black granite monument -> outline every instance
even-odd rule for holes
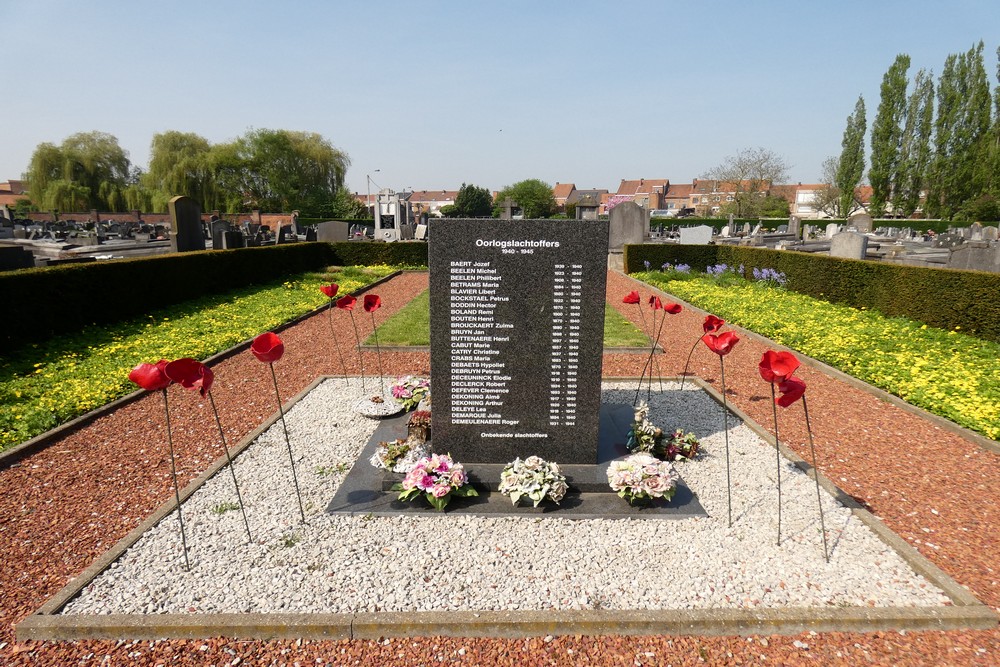
[[[504,463],[535,454],[562,464],[595,464],[598,460],[598,444],[608,231],[608,221],[442,219],[433,221],[433,241],[429,247],[431,327],[432,426],[435,452],[449,452],[459,461],[471,463]]]

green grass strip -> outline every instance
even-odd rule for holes
[[[421,293],[402,309],[378,326],[378,341],[380,345],[395,346],[428,346],[430,341],[429,290]],[[604,347],[647,347],[650,343],[649,338],[635,325],[624,317],[613,308],[605,308]],[[370,335],[364,344],[375,345],[375,337]]]
[[[818,360],[899,397],[912,404],[996,440],[1000,437],[1000,345],[965,335],[956,330],[946,331],[904,318],[889,318],[877,312],[834,304],[764,284],[727,278],[727,285],[708,277],[673,280],[668,273],[644,272],[633,276],[729,321]]]
[[[264,287],[257,285],[223,295],[213,295],[152,312],[146,316],[110,326],[90,326],[77,333],[22,348],[9,357],[0,360],[0,449],[13,446],[135,390],[127,375],[137,363],[185,357],[203,359],[289,321],[328,302],[318,287],[336,281],[342,294],[352,292],[395,271],[395,267],[373,267],[347,267],[335,273],[307,273]]]

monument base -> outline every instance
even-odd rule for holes
[[[675,494],[669,501],[658,499],[642,507],[633,507],[610,489],[606,471],[611,461],[626,457],[629,453],[624,443],[634,415],[633,406],[602,404],[600,411],[598,459],[594,464],[559,464],[571,490],[558,506],[546,500],[535,509],[527,499],[517,506],[498,491],[500,474],[506,464],[459,461],[465,466],[471,482],[481,495],[469,498],[453,498],[444,512],[437,512],[421,498],[408,503],[397,500],[398,493],[390,489],[404,477],[375,467],[368,463],[379,443],[406,437],[407,414],[382,420],[356,462],[327,507],[329,513],[338,514],[387,516],[401,514],[424,515],[442,515],[461,513],[487,516],[548,514],[569,519],[610,518],[685,518],[708,515],[695,495],[681,478]]]

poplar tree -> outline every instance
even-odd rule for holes
[[[902,132],[899,163],[898,189],[893,198],[894,210],[897,206],[902,214],[908,217],[916,211],[920,203],[920,195],[927,182],[927,175],[931,159],[931,148],[930,141],[933,127],[934,95],[934,86],[931,73],[921,68],[915,76],[913,89],[907,101],[905,125]]]
[[[904,118],[907,104],[907,73],[911,60],[907,54],[899,54],[884,76],[881,86],[879,107],[873,124],[871,136],[871,167],[869,171],[869,180],[872,190],[870,205],[870,213],[876,217],[883,215],[888,203],[895,210],[897,206],[895,194],[898,190],[900,177],[899,171]]]
[[[864,155],[864,136],[866,132],[866,114],[863,96],[859,96],[854,112],[848,118],[842,141],[842,150],[837,168],[835,185],[840,192],[840,204],[839,209],[842,215],[846,217],[851,213],[855,190],[861,181],[864,171],[865,160]]]

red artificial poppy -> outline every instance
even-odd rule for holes
[[[623,303],[628,304],[640,304],[640,297],[638,291],[632,291],[623,298]]]
[[[701,339],[710,350],[721,356],[728,354],[740,340],[736,333],[730,331],[719,334],[706,334]]]
[[[256,358],[262,362],[267,363],[271,363],[278,360],[282,357],[284,351],[284,347],[280,338],[272,332],[267,332],[258,336],[254,339],[250,349]]]
[[[669,302],[662,307],[667,313],[672,314],[677,314],[681,312],[683,308],[678,304]]]
[[[202,363],[192,358],[182,358],[167,364],[164,371],[169,379],[187,389],[198,389],[201,396],[205,397],[210,390],[214,380],[214,373]]]
[[[374,294],[368,294],[364,296],[363,305],[365,311],[371,313],[381,307],[381,300],[379,296]]]
[[[767,382],[773,383],[782,381],[791,376],[800,365],[799,360],[792,354],[786,351],[776,352],[768,349],[763,355],[759,365],[759,371],[762,378]]]
[[[725,320],[710,314],[705,317],[703,324],[703,329],[705,333],[715,333],[719,331],[725,323]]]
[[[164,389],[171,384],[171,380],[166,374],[164,370],[168,363],[166,360],[161,359],[157,364],[141,363],[134,367],[128,376],[129,380],[148,391],[154,391]]]
[[[349,310],[353,310],[355,304],[357,300],[356,298],[350,295],[345,295],[336,302],[336,306],[341,309]]]
[[[663,303],[659,296],[651,295],[649,298],[649,306],[654,310],[660,310],[664,308]]]
[[[800,378],[793,376],[789,376],[782,381],[777,385],[778,391],[782,394],[776,400],[777,404],[782,407],[788,407],[799,399],[804,395],[806,388],[806,384]]]
[[[339,285],[335,283],[330,284],[321,286],[320,289],[328,298],[332,299],[338,293],[339,289]]]

